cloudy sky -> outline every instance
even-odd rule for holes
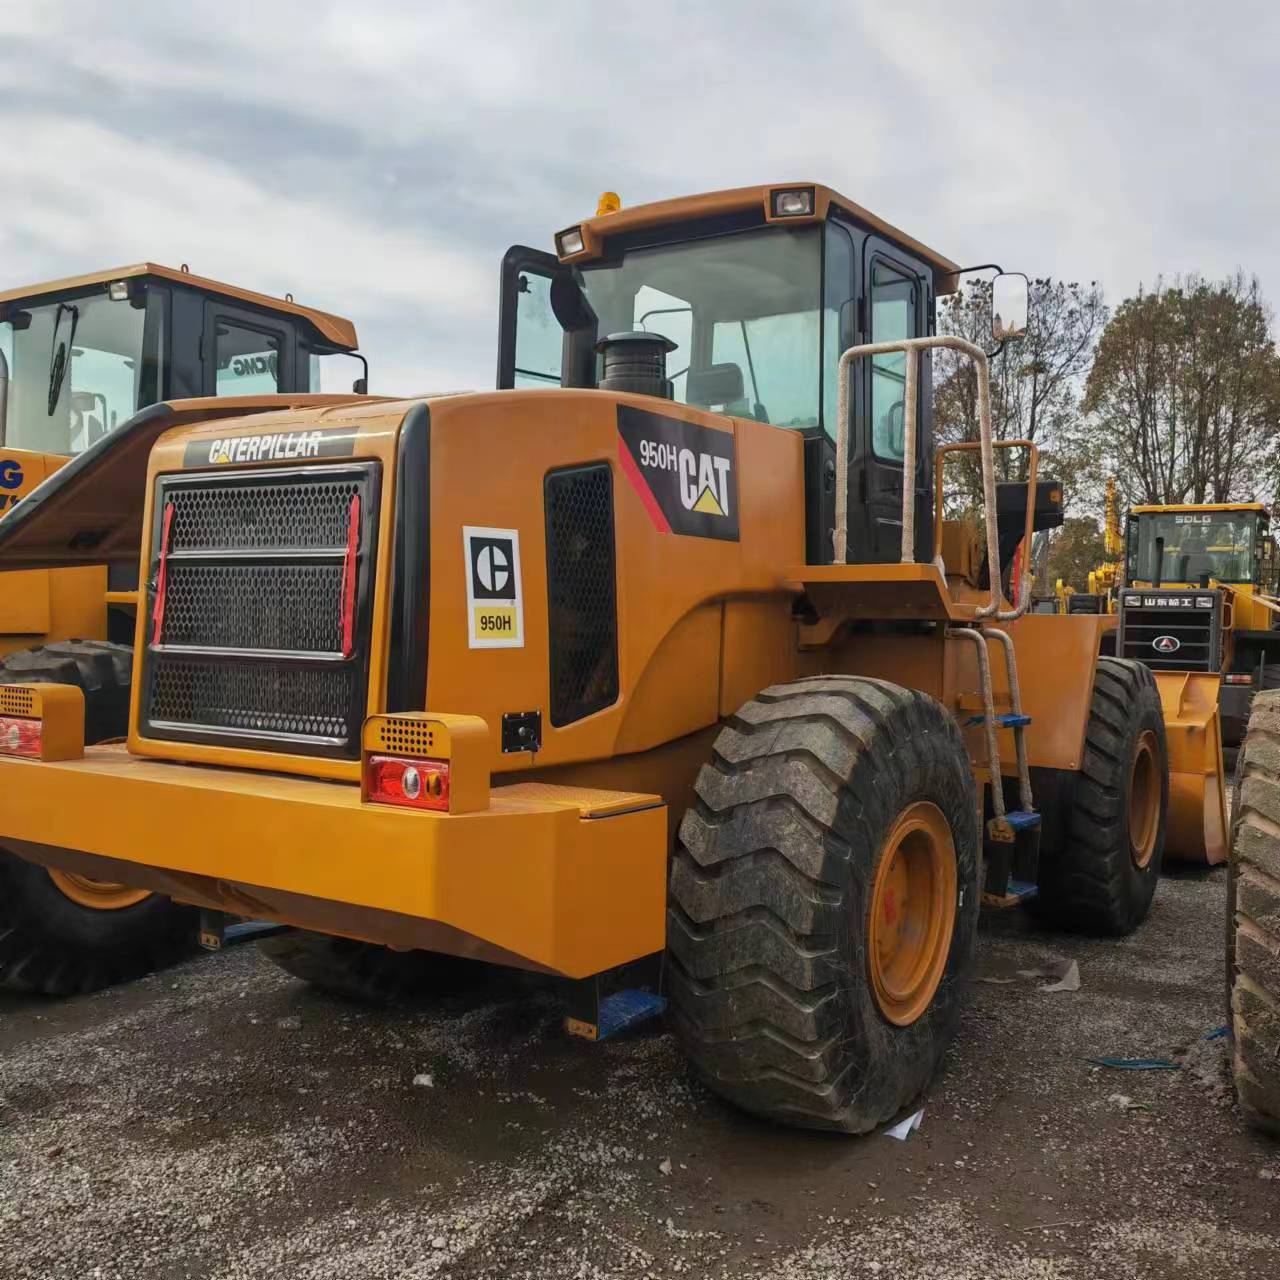
[[[600,189],[616,189],[627,204],[753,182],[825,181],[960,262],[1000,261],[1033,274],[1101,280],[1113,302],[1162,272],[1256,270],[1271,300],[1280,302],[1280,9],[1259,3],[912,3],[908,0],[573,3],[441,3],[436,0],[227,0],[205,6],[101,0],[0,0],[0,284],[19,284],[149,258],[351,315],[373,364],[373,390],[402,392],[493,385],[498,261],[512,242],[549,248],[552,231],[593,210]]]

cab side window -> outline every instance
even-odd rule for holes
[[[876,456],[884,461],[901,462],[904,455],[904,397],[907,354],[900,352],[872,357],[871,400],[872,446]],[[916,282],[882,261],[874,261],[872,269],[871,296],[871,341],[876,343],[903,339],[917,336],[918,294]]]
[[[280,389],[280,340],[272,334],[220,320],[216,332],[216,352],[215,395],[232,396],[277,393]]]
[[[552,310],[550,298],[551,278],[526,270],[517,278],[517,322],[515,351],[514,386],[518,388],[560,387],[562,374],[562,349],[564,333]]]

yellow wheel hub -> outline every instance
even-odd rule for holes
[[[49,869],[49,875],[56,887],[68,898],[83,907],[95,910],[119,910],[135,905],[150,896],[149,891],[130,888],[119,884],[95,880],[77,873],[56,869]]]
[[[1157,735],[1148,729],[1139,738],[1132,765],[1129,786],[1128,825],[1131,857],[1135,866],[1141,869],[1149,864],[1154,853],[1157,840],[1161,792]]]
[[[957,886],[956,856],[950,830],[943,813],[931,802],[919,801],[902,810],[886,838],[877,866],[868,921],[868,963],[873,993],[883,1016],[894,1025],[908,1026],[929,1008],[945,971],[954,928]]]

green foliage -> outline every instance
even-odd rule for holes
[[[1037,590],[1042,593],[1051,593],[1058,579],[1080,591],[1088,591],[1088,574],[1106,559],[1102,527],[1091,516],[1067,517],[1052,539],[1043,580],[1037,583]]]

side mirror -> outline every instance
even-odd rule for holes
[[[360,377],[353,382],[352,389],[353,393],[359,395],[368,395],[368,382],[366,377]]]
[[[992,338],[999,343],[1023,338],[1028,330],[1029,292],[1027,277],[1020,273],[1001,273],[994,278],[992,286]]]

